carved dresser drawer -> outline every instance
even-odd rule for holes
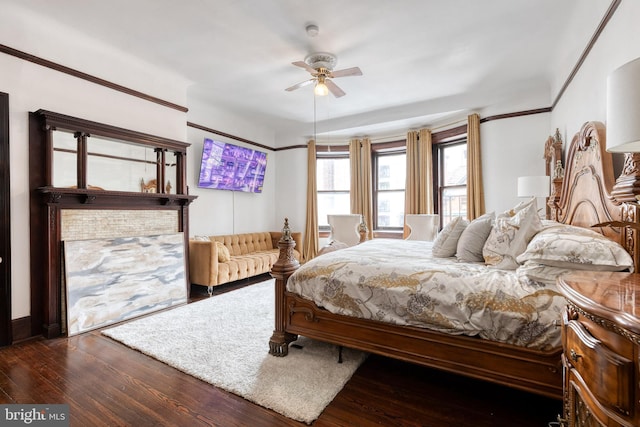
[[[590,334],[580,321],[576,320],[569,320],[565,327],[566,335],[566,342],[565,346],[567,362],[573,370],[572,374],[579,383],[592,393],[599,403],[624,416],[628,416],[633,408],[633,391],[631,381],[633,377],[633,361],[616,353],[616,351],[609,348],[600,340]]]
[[[640,426],[640,375],[638,364],[640,353],[640,275],[625,273],[604,273],[585,272],[562,276],[558,281],[559,289],[567,299],[567,309],[563,316],[562,332],[563,336],[564,395],[564,424],[570,426]]]

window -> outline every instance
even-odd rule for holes
[[[433,170],[434,210],[440,214],[440,223],[442,228],[454,217],[467,215],[467,143],[466,125],[444,131],[433,135]],[[372,144],[373,230],[396,232],[403,230],[404,225],[405,190],[406,184],[406,140]],[[318,219],[320,231],[328,231],[327,214],[350,214],[350,166],[348,146],[336,147],[332,145],[331,151],[317,151],[317,187]]]
[[[327,219],[327,215],[332,214],[350,214],[350,163],[348,150],[339,152],[333,152],[317,153],[316,162],[317,204],[319,229],[325,231],[329,231],[329,225]]]
[[[459,216],[467,217],[467,143],[466,138],[453,141],[434,144],[434,159],[437,159],[437,164],[434,165],[434,180],[437,184],[438,204],[441,221],[441,227],[445,225],[453,218]]]
[[[406,171],[406,146],[382,150],[374,150],[372,157],[373,165],[373,193],[374,215],[373,224],[374,230],[401,230],[404,225],[404,214]]]

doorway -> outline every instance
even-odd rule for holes
[[[5,93],[0,92],[0,260],[0,346],[10,345],[12,341],[11,306],[11,269],[10,220],[10,175],[9,146],[9,95]]]

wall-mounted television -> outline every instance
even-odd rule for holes
[[[198,187],[203,188],[261,193],[263,186],[267,160],[267,153],[206,138],[204,140]]]

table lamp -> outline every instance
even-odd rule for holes
[[[640,161],[640,119],[640,57],[627,63],[614,70],[607,79],[607,102],[606,147],[607,151],[615,153],[625,153],[623,172],[618,178],[612,192],[612,196],[619,202],[637,202],[640,194],[640,172],[636,166]]]
[[[547,198],[550,193],[550,176],[523,176],[518,178],[517,183],[517,196],[522,197]],[[546,204],[546,199],[543,204],[538,206],[546,212],[544,208]]]

